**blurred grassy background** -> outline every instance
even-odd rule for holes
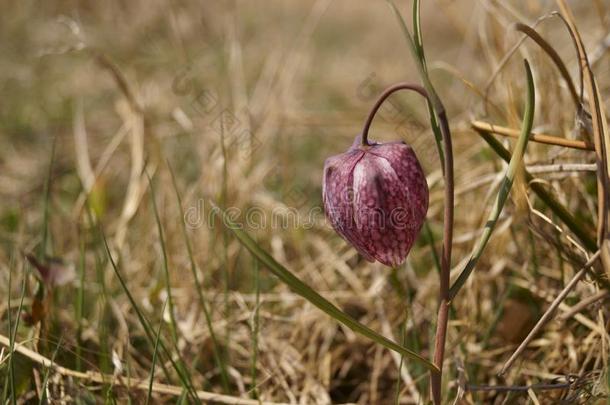
[[[442,178],[425,107],[414,96],[394,96],[376,119],[371,137],[380,140],[403,139],[414,147],[427,174],[431,192],[429,224],[403,268],[392,270],[362,261],[320,216],[323,160],[346,149],[358,133],[369,108],[382,88],[397,81],[419,82],[398,25],[384,1],[211,2],[181,1],[84,2],[63,1],[0,3],[0,294],[0,334],[9,337],[25,285],[23,312],[35,318],[33,324],[21,321],[16,339],[70,369],[149,378],[154,350],[110,264],[102,240],[102,228],[131,293],[155,331],[162,324],[161,336],[198,389],[269,401],[297,403],[422,403],[428,394],[425,369],[409,363],[398,373],[399,358],[344,329],[260,269],[260,306],[256,306],[256,263],[238,243],[223,232],[219,222],[208,223],[209,199],[242,210],[256,208],[268,225],[249,230],[274,257],[353,316],[396,341],[404,333],[404,344],[428,357],[435,316],[437,287],[432,245],[439,251],[442,228]],[[529,384],[574,378],[567,389],[531,393],[475,392],[460,395],[462,403],[600,403],[608,394],[608,308],[603,299],[547,326],[505,379],[495,376],[505,360],[578,267],[579,242],[520,181],[515,189],[479,267],[456,302],[449,329],[445,398],[451,401],[466,384]],[[453,264],[458,270],[479,235],[505,165],[470,128],[472,118],[518,129],[524,98],[523,56],[532,62],[537,88],[535,131],[571,138],[582,136],[575,129],[575,111],[564,83],[544,52],[527,40],[489,87],[487,105],[483,98],[488,80],[520,36],[510,26],[517,21],[530,24],[557,8],[552,1],[436,1],[422,4],[423,37],[432,78],[448,110],[456,153],[456,241]],[[562,171],[540,174],[540,181],[590,230],[596,222],[595,173]],[[610,26],[609,4],[593,1],[571,3],[604,97],[608,97],[608,59],[604,39]],[[140,403],[146,395],[119,384],[86,384],[51,371],[47,394],[50,401]],[[168,164],[174,169],[189,224],[188,234],[229,384],[224,383],[193,278]],[[35,272],[22,253],[62,258],[68,281],[37,298]],[[529,166],[557,163],[594,163],[592,153],[531,143],[525,158]],[[17,355],[13,363],[18,401],[37,402],[46,373]],[[549,18],[536,28],[562,56],[578,87],[577,58],[570,38],[558,18]],[[595,282],[582,283],[559,311],[565,314],[587,296],[603,294]],[[167,251],[176,333],[172,333],[172,315],[160,313],[168,294],[162,248]],[[184,383],[160,353],[167,375],[157,365],[156,380],[180,387]],[[164,239],[160,243],[146,172],[152,176]],[[272,218],[309,218],[314,213],[311,226],[272,226]],[[9,361],[0,355],[0,384],[7,393]],[[173,403],[177,397],[156,392],[152,401]],[[409,19],[411,2],[399,1],[399,7]],[[255,309],[260,309],[260,331],[254,329]],[[36,317],[36,302],[45,309]]]

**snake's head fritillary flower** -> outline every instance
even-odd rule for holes
[[[428,188],[424,173],[412,148],[404,142],[374,143],[362,145],[358,136],[351,148],[345,153],[330,157],[325,161],[323,184],[323,199],[326,215],[334,229],[357,249],[363,257],[372,262],[376,260],[388,266],[396,267],[404,262],[425,220],[429,202]]]

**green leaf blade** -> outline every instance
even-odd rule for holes
[[[522,166],[523,158],[533,124],[535,100],[535,95],[534,84],[531,70],[527,61],[525,61],[525,67],[527,79],[527,93],[524,116],[520,135],[518,139],[503,180],[490,213],[484,229],[478,242],[471,254],[466,265],[450,289],[449,295],[452,300],[464,284],[474,269],[484,250],[489,240],[508,197],[518,170]]]
[[[230,219],[222,209],[215,207],[221,211],[223,215],[223,223],[233,234],[243,246],[263,264],[281,281],[287,285],[296,293],[301,296],[337,321],[359,334],[370,339],[379,344],[387,348],[395,351],[404,356],[420,363],[430,370],[438,372],[438,368],[428,360],[416,353],[384,337],[345,313],[302,281],[291,272],[279,263],[263,249],[237,224]]]

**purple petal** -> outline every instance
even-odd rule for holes
[[[361,237],[359,236],[355,227],[353,213],[353,187],[352,189],[354,167],[364,154],[363,150],[357,149],[353,149],[343,154],[334,156],[326,160],[324,169],[323,186],[323,198],[325,213],[335,231],[349,242],[369,261],[374,261],[373,257],[363,248],[365,244]]]
[[[417,235],[410,226],[415,220],[415,213],[409,206],[405,188],[392,167],[386,159],[368,153],[358,164],[354,171],[355,209],[354,215],[360,236],[366,241],[366,250],[378,261],[389,266],[396,266],[404,261]]]
[[[378,145],[371,148],[370,153],[385,158],[390,164],[405,188],[408,200],[414,211],[415,218],[421,218],[421,221],[416,221],[412,223],[412,228],[419,232],[423,223],[428,209],[429,197],[429,192],[425,176],[420,164],[412,148],[403,142],[393,142]]]

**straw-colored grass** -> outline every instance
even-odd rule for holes
[[[368,110],[382,89],[398,81],[419,82],[419,77],[392,11],[384,1],[161,2],[136,0],[80,3],[61,1],[0,4],[0,397],[8,403],[182,403],[423,404],[430,400],[426,368],[362,337],[337,322],[282,284],[227,231],[212,203],[231,208],[231,215],[274,259],[359,322],[431,360],[438,300],[438,263],[443,233],[443,176],[425,105],[417,96],[395,95],[382,107],[369,136],[376,141],[402,139],[413,146],[425,170],[431,193],[427,224],[404,266],[394,269],[366,262],[331,229],[322,212],[321,181],[324,158],[345,151],[362,128]],[[452,280],[460,273],[483,231],[507,164],[481,136],[491,136],[512,152],[514,139],[494,134],[519,135],[526,89],[522,59],[529,59],[536,86],[534,130],[524,157],[528,173],[519,173],[487,247],[469,279],[451,304],[443,382],[443,404],[606,404],[610,395],[608,273],[606,259],[595,262],[591,270],[578,272],[597,250],[599,209],[596,155],[601,127],[586,113],[578,113],[572,91],[548,53],[532,40],[514,28],[517,21],[534,28],[563,61],[580,98],[579,56],[564,22],[553,14],[562,2],[439,0],[422,4],[423,37],[430,76],[446,107],[453,136],[456,188]],[[610,94],[608,42],[610,7],[601,0],[570,3],[604,104]],[[27,255],[59,272],[66,282],[40,289],[35,264]],[[497,374],[543,315],[548,318],[502,376]],[[548,316],[544,313],[576,274],[583,277]],[[397,5],[410,22],[411,2],[397,1]],[[583,107],[591,113],[586,79]]]

